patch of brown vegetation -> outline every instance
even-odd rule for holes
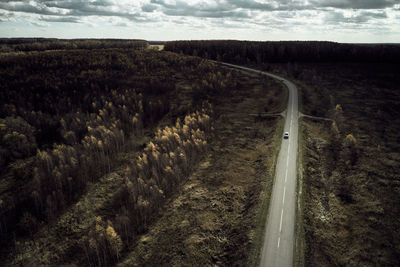
[[[324,88],[318,90],[328,92],[321,101],[314,103],[314,96],[310,97],[308,110],[329,115],[328,109],[335,109],[335,104],[340,103],[343,110],[343,119],[337,121],[340,138],[333,136],[339,134],[332,129],[331,122],[306,118],[302,124],[304,140],[303,151],[304,220],[305,240],[305,266],[396,266],[400,265],[399,219],[400,211],[399,204],[400,186],[398,173],[400,168],[399,137],[400,128],[398,107],[400,103],[398,76],[391,65],[320,64],[318,72],[316,66],[304,65],[305,70],[301,77],[311,69],[315,76],[311,81],[301,80],[306,85],[302,87],[303,93],[312,94],[315,87]],[[322,110],[321,103],[331,103]]]
[[[267,118],[262,119],[249,115],[263,111],[268,100],[269,91],[282,90],[281,86],[273,82],[264,80],[254,75],[241,74],[241,81],[238,90],[232,92],[230,97],[220,97],[216,99],[215,112],[219,117],[215,123],[215,137],[205,158],[180,191],[166,206],[161,216],[138,243],[133,246],[131,251],[119,265],[124,266],[155,266],[159,265],[182,266],[216,265],[231,266],[242,266],[246,264],[249,252],[253,244],[257,213],[261,200],[262,191],[267,180],[267,170],[273,166],[266,165],[272,155],[272,139],[280,118]],[[270,106],[279,107],[279,103],[274,103]]]

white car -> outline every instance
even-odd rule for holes
[[[283,136],[284,139],[288,139],[289,137],[289,132],[285,132]]]

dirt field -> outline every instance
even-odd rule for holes
[[[152,49],[160,51],[164,49],[164,45],[149,45],[149,49]]]

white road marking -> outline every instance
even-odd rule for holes
[[[283,194],[282,203],[282,207],[281,214],[279,231],[278,242],[277,246],[279,249],[280,243],[280,235],[282,231],[283,215],[284,208],[283,208],[285,201],[286,189],[286,185],[288,173],[288,169],[290,150],[291,142],[291,138],[289,141],[288,150],[287,161],[286,165],[285,182],[284,190]],[[293,113],[292,111],[291,113],[291,118],[289,128],[289,134],[293,124]],[[294,103],[292,99],[292,110],[293,112],[293,109]]]
[[[288,151],[286,168],[285,180],[285,184],[286,184],[288,172],[289,157],[290,152],[289,154],[290,151],[291,141],[289,141]]]
[[[286,184],[288,171],[288,168],[286,168],[285,180],[285,184]]]
[[[286,185],[288,171],[289,157],[290,153],[291,139],[289,139],[289,143],[288,148],[287,157],[286,170],[285,179],[285,183]],[[292,126],[292,118],[291,121],[289,128],[289,133]]]
[[[282,203],[284,206],[285,198],[286,186],[285,185],[283,195],[283,199]]]
[[[293,124],[293,117],[295,117],[296,128],[297,128],[298,112],[298,109],[295,115],[293,115],[294,111],[294,101],[297,101],[297,92],[296,86],[289,81],[288,81],[275,75],[270,74],[265,72],[261,72],[248,68],[235,66],[237,65],[222,63],[226,65],[234,67],[249,71],[262,73],[267,76],[278,79],[285,85],[286,85],[289,91],[289,101],[287,111],[291,113],[290,119],[289,130],[289,134]],[[288,167],[290,151],[291,142],[292,138],[290,138],[288,148],[287,162],[285,180],[283,197],[282,204],[283,202],[281,213],[280,229],[278,235],[277,249],[280,249],[280,242],[282,229],[283,217],[283,211],[284,211],[283,207],[285,199],[286,184],[288,173]],[[295,147],[297,144],[297,135],[295,141]],[[286,245],[285,243],[283,249],[286,249]],[[286,120],[289,120],[288,116],[286,116]],[[291,213],[287,215],[291,218]],[[288,225],[292,222],[288,221]],[[266,252],[267,256],[270,253]],[[296,103],[296,110],[297,109],[297,102]],[[290,246],[291,241],[290,239],[289,244]],[[291,162],[295,164],[297,162]],[[264,258],[263,254],[262,256],[263,260]],[[270,260],[274,257],[271,257]],[[285,121],[285,123],[287,122],[289,121]],[[296,153],[298,152],[294,151]],[[263,253],[264,255],[264,250]]]

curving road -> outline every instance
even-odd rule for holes
[[[279,80],[286,85],[289,90],[289,95],[284,128],[284,132],[289,132],[289,139],[282,139],[281,149],[280,150],[276,167],[275,177],[269,211],[266,230],[264,236],[264,242],[261,255],[260,266],[283,266],[293,266],[293,262],[295,238],[295,210],[297,197],[296,196],[297,168],[298,134],[298,91],[295,85],[289,81],[279,76],[269,73],[231,64],[217,62],[227,66],[233,67],[252,72],[260,73]]]

